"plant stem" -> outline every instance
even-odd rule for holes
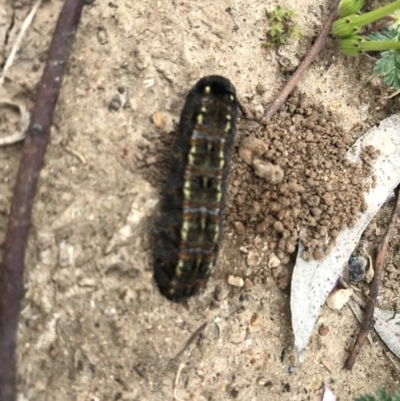
[[[338,7],[339,1],[337,1],[324,24],[322,29],[318,37],[309,52],[285,86],[277,97],[265,111],[263,116],[268,119],[272,118],[296,86],[309,66],[315,59],[321,50],[324,48],[328,34],[333,23],[338,16]]]
[[[381,7],[377,9],[364,14],[358,15],[354,14],[339,19],[333,24],[332,29],[332,34],[338,37],[343,38],[359,33],[365,25],[383,19],[391,13],[395,11],[400,8],[400,0],[396,0],[396,1],[385,6]]]
[[[21,300],[23,296],[23,278],[25,253],[33,203],[40,171],[50,135],[53,113],[61,86],[70,50],[82,12],[84,0],[65,0],[57,22],[45,67],[37,94],[36,99],[22,152],[10,214],[4,249],[3,261],[0,267],[0,401],[16,401],[16,338]]]
[[[400,49],[400,42],[398,41],[371,41],[365,40],[360,43],[360,50],[363,51],[382,51]]]
[[[395,206],[392,213],[389,225],[382,241],[378,249],[375,261],[375,272],[365,310],[364,319],[361,325],[358,336],[352,350],[345,364],[345,368],[352,371],[354,364],[364,342],[368,335],[369,331],[373,328],[374,322],[373,316],[378,294],[380,284],[383,271],[385,258],[391,236],[398,219],[400,216],[400,192],[398,186],[397,191],[397,198]]]
[[[385,17],[389,14],[395,11],[400,8],[400,0],[397,0],[392,3],[390,3],[377,9],[364,14],[352,16],[351,19],[351,24],[354,25],[359,26],[360,28],[368,24],[379,20]]]

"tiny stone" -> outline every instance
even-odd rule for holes
[[[254,251],[250,251],[247,256],[247,265],[250,267],[255,267],[258,265],[259,259],[258,253]]]
[[[272,386],[272,382],[266,378],[265,377],[261,377],[257,379],[257,384],[261,386],[267,387],[271,387]]]
[[[117,88],[118,92],[121,94],[123,94],[125,91],[125,87],[123,85],[119,85]]]
[[[218,285],[217,284],[214,290],[213,296],[214,300],[218,302],[222,300],[222,288]]]
[[[244,283],[244,288],[245,290],[249,290],[253,287],[253,283],[249,278],[245,278]]]
[[[318,332],[320,336],[326,336],[329,332],[329,327],[323,324],[319,327]]]
[[[244,281],[241,277],[230,275],[229,275],[228,279],[228,283],[233,286],[238,287],[243,287],[244,283]]]
[[[349,258],[348,265],[348,273],[350,282],[358,282],[364,279],[366,273],[367,259],[361,256],[353,255]]]
[[[266,90],[264,86],[260,83],[258,83],[255,88],[258,95],[262,95],[264,94]]]
[[[288,372],[289,374],[293,374],[295,371],[295,366],[294,364],[290,364],[288,368]]]
[[[165,120],[163,114],[161,112],[157,112],[153,117],[153,121],[156,128],[162,128],[165,124]]]
[[[250,322],[251,326],[255,327],[259,325],[260,321],[260,317],[258,313],[257,312],[253,314],[250,320]]]
[[[145,162],[147,165],[151,165],[156,163],[157,161],[157,157],[155,156],[149,156],[146,160],[145,158]]]
[[[242,245],[239,249],[240,252],[244,254],[248,254],[250,252],[243,246]]]
[[[120,95],[115,95],[111,100],[108,105],[109,112],[110,111],[117,111],[120,109],[121,105],[121,100],[119,96]]]
[[[281,262],[277,256],[276,255],[272,255],[269,260],[268,263],[268,267],[273,268],[277,267],[279,266]]]
[[[120,66],[122,69],[127,69],[128,67],[129,66],[127,61],[123,61]]]
[[[337,290],[330,294],[327,299],[326,302],[329,308],[332,309],[338,310],[342,308],[348,301],[353,293],[353,291],[350,287],[350,289],[343,289]]]
[[[61,241],[60,245],[59,246],[59,265],[62,267],[67,267],[73,264],[73,257],[74,249],[73,245],[69,244],[65,241]]]
[[[237,220],[234,224],[235,228],[239,235],[240,234],[244,234],[245,232],[245,228],[242,222],[238,221]]]

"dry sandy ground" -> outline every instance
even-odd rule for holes
[[[271,270],[267,262],[280,243],[256,229],[269,210],[262,193],[269,191],[237,155],[241,138],[253,135],[268,142],[271,134],[256,121],[310,46],[327,15],[330,0],[283,0],[278,3],[296,11],[304,36],[298,45],[266,52],[260,47],[266,31],[265,10],[274,8],[278,1],[163,1],[97,0],[85,7],[56,110],[51,139],[40,178],[26,260],[25,297],[20,321],[18,359],[20,400],[101,400],[172,400],[175,377],[181,371],[176,386],[176,400],[320,400],[324,383],[329,385],[340,400],[350,400],[361,392],[374,392],[379,385],[393,391],[399,383],[399,361],[392,362],[384,344],[373,334],[373,346],[365,345],[352,373],[342,369],[359,325],[347,307],[340,311],[323,310],[319,322],[329,329],[315,330],[303,365],[296,362],[289,311],[290,247],[279,256],[289,264]],[[202,75],[222,74],[232,80],[247,114],[240,119],[232,164],[222,250],[217,267],[205,292],[184,304],[172,304],[160,295],[152,280],[153,233],[158,213],[158,204],[167,169],[174,129],[187,92]],[[399,109],[399,100],[380,101],[380,88],[370,77],[373,61],[365,55],[353,60],[340,55],[332,38],[298,87],[311,113],[333,123],[341,144],[351,144],[366,128]],[[31,107],[62,0],[44,1],[0,90],[0,97],[10,98]],[[0,257],[21,149],[19,144],[0,149]],[[0,0],[0,22],[1,66],[33,2],[28,0]],[[385,277],[380,302],[391,308],[399,305],[397,241],[393,241],[389,272]],[[365,236],[373,249],[385,230],[390,206],[374,223]],[[292,115],[300,113],[301,104],[276,117],[270,127],[294,126],[294,132],[304,132]],[[18,117],[8,110],[0,109],[1,136],[14,131]],[[227,283],[229,273],[245,278],[245,286],[239,289]],[[190,337],[206,322],[206,328],[188,344]],[[161,128],[155,126],[154,114],[161,113]],[[321,134],[309,127],[315,137]]]

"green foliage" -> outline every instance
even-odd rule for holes
[[[377,51],[381,52],[381,58],[377,60],[373,70],[373,74],[382,76],[385,84],[392,87],[396,90],[400,90],[400,0],[393,1],[393,2],[364,14],[355,13],[351,14],[355,10],[360,10],[363,4],[363,0],[341,0],[339,7],[339,12],[341,12],[341,17],[333,23],[331,32],[339,38],[339,48],[344,55],[355,56],[367,51]],[[369,24],[376,22],[376,26],[366,30],[372,33],[363,33]]]
[[[382,75],[385,84],[392,87],[396,90],[400,90],[400,50],[389,50],[381,53],[381,58],[376,61],[373,71],[373,75]],[[399,41],[400,33],[398,29],[391,27],[385,28],[380,31],[374,32],[368,35],[368,39],[384,42],[385,41]]]
[[[391,50],[381,53],[381,58],[377,60],[373,70],[373,75],[383,75],[383,80],[385,84],[392,87],[396,90],[400,90],[400,50]]]
[[[302,37],[301,28],[298,24],[295,23],[296,13],[292,11],[278,5],[274,10],[270,12],[266,12],[268,20],[267,41],[262,45],[265,47],[269,47],[273,45],[277,45],[286,43],[288,39],[297,40]]]
[[[397,29],[391,26],[392,27],[386,27],[379,31],[376,31],[369,34],[367,36],[368,39],[378,41],[389,41],[398,40],[399,33]]]
[[[391,396],[384,390],[380,388],[378,390],[378,398],[375,397],[371,395],[363,395],[358,397],[353,400],[355,401],[400,401],[400,393],[397,391]]]

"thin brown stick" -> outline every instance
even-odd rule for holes
[[[177,352],[179,353],[169,361],[169,364],[174,363],[178,360],[180,359],[180,358],[189,346],[202,334],[206,327],[208,323],[206,322],[205,322],[191,335],[189,339],[181,350],[181,351]]]
[[[17,328],[21,301],[23,294],[23,277],[25,252],[33,204],[39,175],[49,138],[54,109],[62,83],[64,73],[73,39],[81,16],[84,0],[65,0],[64,4],[59,16],[53,37],[43,75],[41,80],[22,152],[21,160],[16,182],[4,248],[3,262],[0,266],[0,401],[14,401],[16,397],[16,360],[15,356]]]
[[[338,16],[338,10],[337,12],[339,2],[336,3],[324,24],[320,33],[314,44],[307,55],[294,73],[278,96],[265,111],[264,116],[268,119],[273,117],[292,91],[297,85],[306,70],[325,46],[326,40],[332,25]]]
[[[352,370],[357,357],[366,339],[369,332],[374,327],[374,317],[373,319],[374,310],[377,299],[383,271],[385,258],[392,232],[397,222],[397,220],[400,216],[400,192],[398,188],[397,193],[397,201],[391,217],[390,222],[384,237],[378,249],[375,261],[375,274],[371,284],[369,297],[367,301],[363,322],[362,322],[358,336],[351,352],[345,364],[345,369]]]

